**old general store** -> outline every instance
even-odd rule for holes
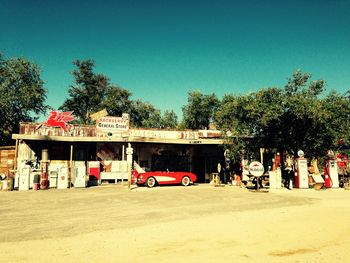
[[[223,162],[223,142],[220,131],[214,130],[175,130],[153,129],[135,129],[129,127],[129,121],[127,117],[107,117],[98,118],[96,125],[65,125],[50,125],[46,122],[42,123],[21,123],[19,133],[12,136],[16,141],[16,154],[17,158],[14,168],[20,176],[27,173],[30,182],[28,188],[33,187],[32,181],[36,171],[42,169],[43,164],[47,167],[48,173],[49,187],[66,188],[69,179],[73,179],[75,186],[88,184],[83,179],[79,183],[79,174],[86,175],[91,184],[98,184],[105,180],[128,180],[128,167],[137,166],[144,170],[161,171],[190,171],[196,174],[200,183],[209,182],[211,173],[216,171],[218,162]],[[21,187],[21,181],[17,179],[18,187]],[[28,180],[24,179],[25,189]]]

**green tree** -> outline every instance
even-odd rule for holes
[[[170,129],[177,128],[178,124],[178,118],[176,114],[173,110],[166,110],[163,115],[161,119],[161,127],[163,128]]]
[[[134,127],[151,128],[158,128],[156,129],[165,128],[177,128],[177,116],[175,112],[166,110],[162,116],[160,109],[155,108],[152,104],[140,100],[136,100],[132,102],[130,113],[131,122]]]
[[[344,128],[349,122],[350,107],[346,105],[347,99],[333,92],[325,97],[323,95],[325,84],[324,80],[311,81],[311,75],[297,70],[287,82],[284,88],[269,88],[245,95],[241,96],[229,95],[224,96],[222,103],[216,114],[215,118],[219,127],[228,135],[227,141],[231,143],[234,139],[236,145],[231,145],[227,142],[227,147],[245,149],[262,147],[269,148],[276,148],[280,150],[287,150],[295,152],[300,149],[304,150],[308,155],[317,157],[324,155],[327,150],[336,148],[336,143],[341,133],[349,133],[344,129],[338,128],[342,123]],[[342,113],[339,113],[341,107]]]
[[[182,110],[183,112],[183,127],[190,129],[204,129],[209,128],[209,124],[212,122],[216,111],[219,105],[219,100],[215,94],[205,95],[198,91],[192,91],[188,93],[188,101],[187,105],[183,106]]]
[[[132,102],[132,106],[130,112],[130,116],[131,122],[134,127],[153,128],[160,128],[161,122],[161,114],[160,110],[155,108],[152,104],[145,102],[141,100],[136,100]]]
[[[77,117],[77,121],[84,124],[88,124],[92,122],[89,115],[95,112],[101,110],[103,100],[105,99],[109,84],[109,79],[105,76],[101,74],[96,74],[93,72],[94,62],[91,60],[79,61],[81,60],[76,60],[72,62],[76,67],[72,73],[75,83],[68,90],[69,96],[70,97],[66,99],[61,107],[59,107],[60,110],[69,111],[73,111],[75,116]]]
[[[111,85],[108,77],[102,74],[98,74],[94,73],[94,62],[91,60],[85,60],[83,61],[77,60],[72,63],[77,67],[73,70],[74,84],[68,90],[69,96],[59,109],[67,111],[73,111],[78,120],[77,122],[85,124],[92,124],[93,122],[90,118],[91,114],[105,108],[110,116],[120,116],[124,113],[129,113],[132,126],[150,128],[161,128],[163,121],[160,110],[155,108],[152,104],[144,102],[141,100],[131,100],[132,93],[131,92],[116,85]]]
[[[29,122],[34,121],[38,118],[35,115],[44,114],[48,107],[45,103],[47,90],[43,86],[43,82],[40,76],[41,71],[37,65],[24,58],[15,58],[5,59],[3,55],[0,52],[0,116],[1,120],[0,135],[0,145],[8,145],[13,143],[11,139],[11,134],[19,132],[19,122]]]
[[[331,143],[329,149],[335,149],[339,147],[338,143],[341,138],[346,145],[350,145],[350,134],[349,130],[350,124],[350,98],[346,95],[342,95],[334,91],[333,91],[324,98],[322,100],[325,112],[325,116],[322,120],[325,131],[324,133],[328,135],[323,137],[323,139],[326,142]]]
[[[279,147],[282,148],[292,149],[295,153],[300,149],[304,150],[307,154],[317,156],[324,155],[324,151],[328,150],[332,146],[332,141],[324,139],[330,136],[325,119],[329,113],[326,109],[321,96],[324,90],[325,84],[325,80],[310,81],[311,75],[307,73],[303,73],[298,69],[293,75],[293,77],[288,79],[288,82],[284,88],[283,92],[284,98],[284,112],[280,119],[279,130],[283,141],[279,140]]]
[[[278,133],[276,132],[278,129],[277,124],[282,113],[282,101],[281,91],[276,88],[262,89],[259,92],[236,96],[234,95],[225,95],[217,112],[215,117],[218,127],[222,130],[225,135],[226,144],[226,148],[230,150],[231,159],[234,161],[238,161],[243,150],[250,152],[259,147],[270,145],[273,145],[278,138]]]
[[[77,117],[77,122],[85,124],[90,124],[94,122],[90,118],[90,114],[106,108],[110,116],[120,116],[124,113],[131,113],[132,103],[130,98],[132,94],[131,92],[118,86],[110,84],[110,81],[108,77],[102,74],[97,74],[93,72],[95,64],[92,60],[83,60],[85,61],[75,60],[72,64],[77,67],[73,70],[72,74],[74,78],[74,85],[70,86],[68,92],[70,97],[65,100],[63,104],[59,109],[67,111],[73,111],[75,116]]]
[[[131,112],[132,104],[133,106],[132,101],[130,98],[132,94],[131,92],[127,90],[114,85],[110,86],[108,86],[106,93],[105,99],[102,102],[102,106],[100,107],[108,109],[108,111],[109,115],[114,116],[120,116],[124,113],[129,113]]]

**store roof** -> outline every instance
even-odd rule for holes
[[[155,129],[130,129],[126,130],[104,129],[99,129],[92,125],[70,125],[66,131],[59,127],[52,127],[46,126],[41,123],[20,123],[20,129],[19,134],[13,134],[11,138],[15,139],[41,141],[89,142],[134,142],[157,143],[184,144],[223,144],[223,140],[221,132],[217,130],[177,130]]]

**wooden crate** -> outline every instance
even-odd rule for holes
[[[15,147],[13,146],[8,146],[6,147],[0,147],[0,173],[7,175],[9,171],[9,169],[13,169],[13,167],[15,156]],[[9,165],[9,161],[12,162],[12,165]]]

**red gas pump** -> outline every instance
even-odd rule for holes
[[[100,165],[101,165],[99,161],[90,161],[86,164],[88,164],[88,170],[89,180],[89,184],[94,185],[98,185],[98,184],[100,180]]]
[[[296,168],[295,173],[295,188],[309,188],[308,177],[308,169],[307,160],[308,159],[304,158],[304,152],[300,150],[299,149],[298,154],[299,158],[296,158],[295,163]]]
[[[330,179],[329,172],[329,168],[327,166],[328,160],[327,160],[325,165],[324,168],[324,182],[325,180],[324,186],[327,188],[331,188],[332,186],[331,177]]]
[[[336,161],[338,169],[338,175],[342,177],[341,179],[342,183],[342,187],[344,187],[345,179],[346,169],[348,165],[348,159],[347,155],[342,153],[338,153],[337,156]]]
[[[339,187],[339,183],[338,170],[336,159],[334,158],[334,154],[330,154],[329,153],[328,158],[325,162],[324,171],[324,182],[325,180],[324,186],[327,188],[337,188]]]
[[[281,158],[280,153],[276,153],[273,159],[272,170],[272,171],[276,171],[279,166],[280,168],[281,162]]]
[[[49,158],[48,151],[47,149],[43,149],[42,152],[41,168],[40,185],[40,189],[44,189],[43,190],[47,189],[49,185],[48,170]]]

